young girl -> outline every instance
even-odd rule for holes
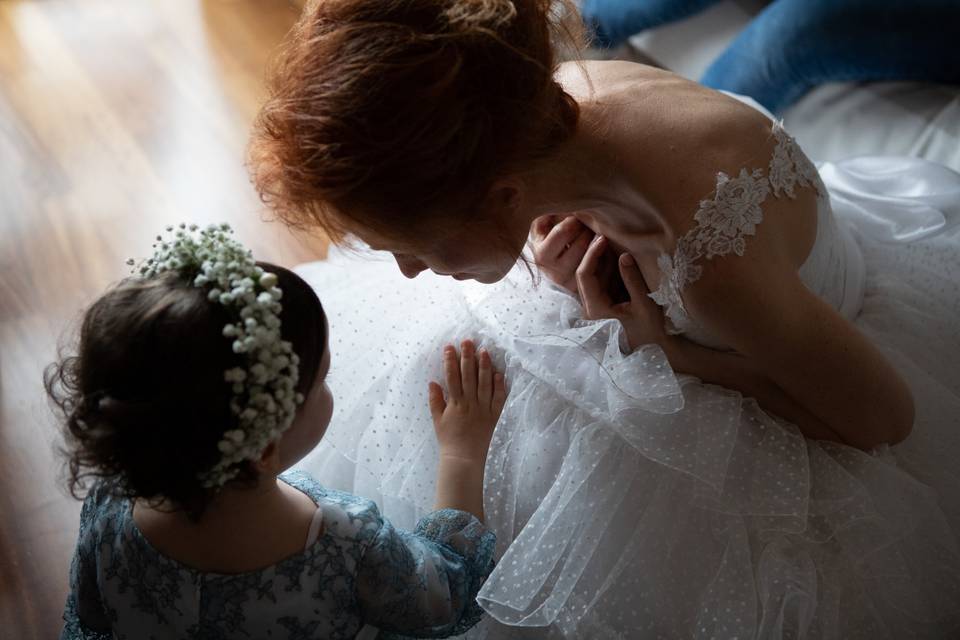
[[[330,420],[334,403],[326,379],[331,366],[325,314],[314,292],[297,276],[284,268],[256,263],[224,226],[200,230],[182,225],[170,240],[159,240],[157,253],[133,276],[107,292],[85,314],[76,355],[55,363],[46,378],[48,390],[65,417],[71,486],[75,495],[86,477],[98,478],[84,502],[61,638],[340,638],[371,637],[380,630],[421,637],[443,637],[467,631],[482,615],[474,597],[493,566],[494,535],[484,526],[481,488],[486,449],[505,400],[504,378],[493,369],[489,354],[465,340],[460,353],[448,345],[443,356],[447,397],[435,382],[429,388],[429,404],[440,448],[435,511],[422,519],[413,533],[395,529],[369,500],[324,488],[303,472],[278,476],[318,444]]]

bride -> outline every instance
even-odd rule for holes
[[[918,160],[870,158],[816,168],[782,127],[755,106],[644,65],[616,62],[554,64],[557,34],[574,35],[571,23],[546,0],[329,0],[309,5],[278,62],[251,149],[251,167],[262,195],[286,221],[377,252],[362,259],[347,251],[299,270],[319,290],[341,343],[333,345],[332,384],[342,398],[324,444],[304,463],[323,483],[378,497],[387,516],[412,521],[432,504],[434,445],[424,399],[428,380],[437,377],[436,346],[456,335],[474,335],[500,359],[513,386],[488,455],[484,508],[501,544],[499,564],[478,597],[490,615],[477,636],[854,638],[946,637],[960,629],[960,374],[960,175]],[[391,254],[407,278],[409,283],[377,257]],[[337,363],[338,353],[367,354]]]

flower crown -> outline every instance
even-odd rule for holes
[[[211,225],[201,229],[196,225],[181,223],[178,228],[167,226],[168,240],[158,235],[153,256],[134,269],[134,274],[144,278],[152,278],[166,272],[176,272],[182,277],[191,278],[194,286],[208,289],[207,298],[226,307],[235,318],[235,322],[225,325],[222,334],[232,341],[232,351],[245,357],[245,365],[225,370],[224,380],[232,385],[230,408],[237,420],[236,428],[226,431],[217,445],[223,456],[212,468],[198,475],[205,488],[221,487],[239,473],[238,462],[255,459],[292,424],[298,404],[303,402],[303,395],[296,392],[299,370],[299,358],[293,351],[291,343],[281,338],[281,290],[277,285],[277,276],[258,267],[251,252],[230,236],[233,232],[229,224]],[[126,264],[136,265],[131,258]]]

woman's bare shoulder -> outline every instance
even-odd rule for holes
[[[771,122],[766,115],[730,96],[707,88],[668,71],[640,64],[620,61],[586,61],[563,64],[557,76],[562,85],[580,103],[582,126],[596,132],[609,152],[623,159],[633,174],[637,185],[654,203],[677,208],[679,214],[689,217],[699,201],[714,189],[718,172],[736,175],[741,168],[765,167],[773,150]]]

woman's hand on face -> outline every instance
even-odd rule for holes
[[[534,259],[541,270],[549,279],[574,294],[578,294],[576,271],[581,262],[594,235],[592,231],[573,216],[565,217],[547,215],[536,219],[531,228]]]
[[[616,303],[609,293],[608,277],[604,272],[604,257],[608,249],[608,241],[602,236],[598,236],[590,244],[576,272],[576,282],[587,319],[613,318],[620,321],[626,332],[631,353],[641,345],[654,343],[666,347],[675,338],[667,334],[662,309],[648,296],[649,290],[635,259],[628,253],[622,254],[617,262],[620,274],[627,293],[627,301]]]
[[[489,353],[482,349],[477,353],[474,343],[468,339],[461,343],[460,355],[452,344],[445,346],[443,353],[443,365],[447,394],[445,399],[443,389],[436,381],[429,384],[429,405],[442,457],[463,460],[485,461],[490,440],[505,403],[506,393],[504,376],[494,369]]]

